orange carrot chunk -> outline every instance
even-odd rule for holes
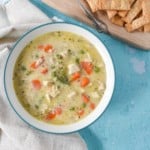
[[[82,116],[84,114],[84,110],[83,109],[79,109],[81,110],[78,110],[77,114],[80,116]]]
[[[39,45],[38,48],[39,50],[43,50],[44,49],[44,45]]]
[[[44,47],[44,51],[47,52],[52,51],[53,46],[49,44],[48,44]]]
[[[36,79],[34,80],[32,80],[32,84],[35,89],[38,90],[40,89],[42,85],[41,84],[40,80]]]
[[[76,72],[72,74],[71,81],[74,81],[80,78],[80,73],[78,72]]]
[[[33,62],[30,66],[31,68],[36,69],[42,64],[43,64],[45,60],[43,56],[41,57],[37,60]]]
[[[62,114],[62,108],[61,107],[57,107],[56,109],[55,107],[55,113],[58,115]]]
[[[56,114],[55,111],[52,111],[48,113],[46,117],[46,120],[50,120],[55,118]]]
[[[37,67],[35,60],[30,66],[31,68],[36,69]]]
[[[82,94],[82,98],[83,102],[87,103],[91,100],[90,99],[86,94]]]
[[[48,71],[48,69],[46,68],[41,71],[42,74],[46,74]]]
[[[81,62],[81,67],[85,70],[87,74],[91,74],[93,70],[93,64],[90,62]]]
[[[88,77],[82,77],[80,83],[81,87],[84,87],[88,85],[90,81]]]
[[[91,102],[90,105],[90,107],[92,110],[95,109],[95,103]]]

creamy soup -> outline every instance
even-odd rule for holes
[[[76,122],[82,119],[92,112],[96,107],[100,101],[103,95],[105,90],[106,76],[105,65],[100,55],[92,44],[84,38],[78,35],[69,32],[59,31],[45,34],[35,39],[28,44],[23,50],[19,56],[17,60],[15,65],[13,78],[14,86],[15,91],[18,98],[25,109],[33,116],[38,119],[51,124],[68,124]]]

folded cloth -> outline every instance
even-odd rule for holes
[[[43,23],[52,21],[51,20],[50,18],[49,18],[44,14],[40,11],[27,0],[20,0],[22,1],[16,0],[10,0],[9,2],[4,5],[2,5],[0,6],[0,10],[2,21],[0,21],[0,27],[4,27],[0,29],[0,37],[5,36],[9,33],[9,37],[18,37],[22,31],[23,30],[28,29],[32,26]],[[16,31],[20,31],[16,33]],[[4,33],[5,30],[5,35]],[[7,29],[7,33],[6,31]],[[13,31],[15,32],[12,32]]]
[[[85,150],[87,149],[86,145],[78,133],[63,135],[58,135],[45,133],[37,130],[31,127],[22,121],[15,113],[10,106],[7,100],[4,92],[3,81],[3,76],[4,66],[9,53],[9,47],[12,46],[13,42],[3,42],[3,39],[0,39],[0,96],[0,150],[28,150],[26,149],[35,150],[45,150],[43,149],[50,150]],[[39,10],[27,0],[10,0],[6,5],[0,6],[0,17],[2,18],[0,22],[0,37],[18,38],[20,36],[26,31],[39,24],[47,22],[50,22],[54,19],[50,19]]]

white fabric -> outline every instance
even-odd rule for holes
[[[15,113],[10,106],[6,98],[3,87],[3,71],[5,62],[10,50],[7,48],[13,44],[9,43],[2,44],[1,42],[0,47],[0,150],[86,150],[87,148],[84,142],[78,133],[64,135],[60,135],[48,134],[37,130],[31,127],[22,121]],[[21,35],[27,30],[38,24],[45,22],[49,22],[53,20],[50,19],[34,6],[27,0],[12,0],[4,6],[0,6],[0,37],[18,37]]]
[[[19,37],[22,32],[22,30],[26,30],[33,26],[43,23],[47,22],[51,22],[51,19],[50,19],[44,14],[40,11],[27,0],[11,0],[5,5],[1,5],[0,8],[0,18],[1,16],[0,25],[1,29],[0,30],[0,38],[6,36],[9,32],[9,37]]]

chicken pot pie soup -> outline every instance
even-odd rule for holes
[[[13,78],[14,88],[17,96],[23,106],[31,115],[39,120],[52,124],[70,124],[78,121],[85,117],[93,111],[96,107],[100,101],[105,91],[106,87],[106,74],[105,65],[102,58],[93,45],[88,41],[84,38],[76,34],[64,31],[55,31],[43,35],[35,39],[28,44],[23,50],[19,56],[16,62],[14,70]]]

